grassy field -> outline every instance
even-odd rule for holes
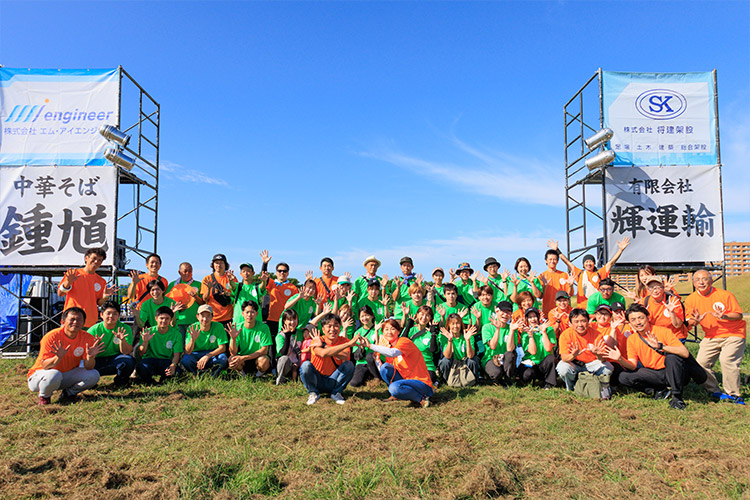
[[[38,407],[24,380],[30,361],[1,360],[0,367],[0,498],[123,499],[301,498],[305,499],[436,498],[456,499],[505,498],[750,498],[748,407],[710,402],[702,390],[691,384],[686,396],[689,406],[683,413],[669,409],[665,403],[636,394],[617,395],[609,402],[581,399],[565,391],[483,386],[461,390],[440,387],[431,408],[414,408],[405,403],[384,403],[385,385],[373,382],[364,388],[346,391],[347,403],[340,407],[327,398],[307,408],[305,391],[298,383],[277,387],[269,380],[188,378],[152,387],[136,386],[114,390],[109,376],[79,404]],[[743,374],[750,374],[750,361],[746,355]]]

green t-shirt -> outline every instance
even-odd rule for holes
[[[498,303],[504,301],[509,300],[508,296],[503,290],[508,290],[505,285],[505,282],[500,275],[495,278],[488,276],[486,281],[479,281],[483,285],[489,285],[493,290],[493,294],[492,303],[493,307]]]
[[[470,314],[468,310],[468,307],[458,302],[455,307],[450,307],[445,303],[441,305],[445,310],[445,318],[447,319],[450,314],[458,314],[465,310],[468,312],[463,318],[464,324],[469,325],[471,321]],[[437,307],[435,307],[434,321],[441,321],[441,326],[444,326],[439,312]]]
[[[301,298],[293,305],[288,309],[290,309],[295,311],[298,317],[298,330],[303,330],[315,315],[316,305],[314,298],[305,299]],[[292,296],[289,300],[291,300],[300,295],[299,293]]]
[[[285,337],[283,333],[279,332],[275,337],[275,348],[277,355],[282,349],[284,345],[284,341]],[[294,339],[301,344],[304,339],[304,330],[297,329],[294,335]],[[256,324],[257,326],[257,319]]]
[[[144,301],[141,305],[139,317],[143,325],[146,327],[156,326],[156,310],[163,306],[170,308],[175,304],[174,300],[168,297],[164,297],[162,303],[157,305],[154,302],[152,297]]]
[[[260,313],[263,298],[267,293],[264,287],[261,291],[260,284],[254,283],[248,285],[243,282],[240,282],[232,295],[234,302],[233,320],[235,324],[244,323],[244,318],[242,314],[242,304],[247,301],[254,302],[258,305],[258,310]]]
[[[237,339],[238,355],[249,355],[267,346],[271,347],[273,343],[269,327],[261,321],[256,318],[255,325],[251,328],[247,328],[243,322],[237,325],[239,332]],[[283,346],[283,334],[281,338],[282,343],[279,349]]]
[[[452,359],[460,361],[467,357],[467,342],[463,335],[461,337],[452,339],[453,347],[453,355]],[[445,349],[449,340],[444,335],[440,335],[438,341],[442,353]],[[476,348],[473,336],[470,340],[470,344],[475,352],[476,354]]]
[[[354,308],[355,316],[359,320],[359,311],[364,305],[368,305],[374,313],[375,317],[375,323],[381,322],[385,318],[388,311],[382,303],[378,301],[371,301],[368,296],[357,299],[356,307]]]
[[[361,277],[356,278],[352,286],[353,291],[354,291],[359,299],[367,297],[367,286],[368,280],[366,280],[364,276],[359,276]],[[382,278],[376,275],[373,279],[377,279],[380,282]]]
[[[587,299],[587,311],[590,315],[594,314],[595,310],[602,304],[611,305],[615,302],[620,302],[624,307],[625,303],[625,300],[623,296],[616,292],[613,292],[609,300],[603,298],[601,292],[597,292]]]
[[[479,313],[479,321],[482,326],[489,324],[490,315],[494,314],[494,304],[490,304],[490,307],[486,307],[479,301],[471,307],[471,312],[472,316]]]
[[[228,336],[222,324],[218,322],[212,321],[208,331],[200,331],[200,323],[196,322],[190,326],[184,340],[186,345],[191,340],[190,331],[191,328],[196,327],[200,332],[198,337],[195,342],[193,352],[212,351],[218,348],[219,346],[228,344]]]
[[[528,333],[523,333],[521,337],[521,346],[525,353],[522,361],[530,361],[532,365],[538,365],[547,355],[552,354],[552,351],[545,351],[542,339],[543,335],[541,331],[537,331],[533,333],[534,339],[537,349],[537,354],[533,355],[528,352],[529,338],[530,337]],[[548,337],[553,346],[557,343],[553,327],[547,327],[547,333]]]
[[[458,294],[462,299],[465,306],[469,307],[475,303],[476,299],[473,294],[473,283],[471,280],[467,283],[463,283],[463,281],[459,279],[455,283],[458,290]]]
[[[434,292],[434,309],[439,305],[443,304],[446,302],[444,293],[443,289],[444,285],[439,286],[435,285],[433,286]]]
[[[92,335],[100,338],[104,346],[104,350],[95,357],[105,357],[120,355],[120,347],[119,349],[120,340],[114,336],[113,332],[121,328],[125,330],[126,342],[132,346],[133,342],[133,333],[131,327],[118,320],[113,330],[110,330],[105,327],[103,322],[97,323],[88,329],[88,333]]]
[[[503,354],[507,351],[507,343],[506,345],[507,338],[510,332],[508,325],[501,327],[497,345],[495,349],[491,349],[489,343],[494,336],[496,331],[496,327],[490,323],[488,323],[482,327],[481,331],[482,341],[485,347],[484,354],[482,358],[482,367],[496,355]]]
[[[141,357],[145,358],[166,359],[171,360],[174,354],[183,352],[183,339],[180,330],[176,327],[171,327],[164,333],[159,333],[157,327],[151,327],[146,330],[154,335],[149,342],[145,354]],[[143,344],[142,338],[139,345]]]
[[[430,347],[431,333],[429,327],[420,330],[419,326],[412,326],[408,334],[408,338],[415,344],[422,354],[428,370],[431,371],[435,371],[434,359],[433,354],[429,349]]]
[[[403,302],[409,305],[409,310],[408,315],[415,315],[420,307],[427,303],[423,300],[421,305],[416,305],[410,297],[409,299]],[[401,319],[403,316],[403,312],[401,308],[401,304],[397,304],[394,309],[394,317],[397,319]]]
[[[355,333],[355,335],[360,335],[368,339],[371,343],[375,343],[378,337],[378,333],[374,328],[368,329],[364,327],[360,327]],[[363,348],[356,344],[352,352],[352,359],[354,359],[354,354],[360,350],[364,349],[364,356],[365,356],[373,351],[368,348]],[[367,361],[363,356],[363,359],[356,361],[356,365],[366,365]]]
[[[535,294],[536,288],[532,287],[531,282],[527,279],[520,279],[516,292],[517,294],[523,291],[527,291],[533,295],[535,302],[534,307],[540,310],[542,304],[541,299],[537,298]],[[515,286],[509,277],[506,284],[509,298],[512,294]],[[544,290],[541,282],[538,277],[533,280],[539,290]],[[520,307],[514,302],[513,307],[514,311]]]
[[[189,325],[195,322],[199,305],[197,301],[193,301],[193,304],[188,308],[176,312],[175,315],[177,325]],[[176,285],[185,283],[179,280],[177,280],[170,283],[165,291],[165,295],[169,293]],[[201,282],[197,280],[193,280],[192,282],[186,284],[195,288],[200,292],[201,286]]]

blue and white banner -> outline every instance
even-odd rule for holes
[[[604,126],[615,131],[609,147],[616,153],[615,166],[706,165],[717,165],[717,116],[715,106],[715,89],[713,72],[691,73],[632,73],[603,71],[603,100]]]
[[[606,212],[606,222],[609,256],[617,252],[617,242],[626,236],[631,239],[631,243],[620,259],[620,263],[673,263],[723,261],[723,222],[721,205],[720,166],[692,166],[688,167],[649,167],[605,168]]]
[[[109,143],[97,131],[102,124],[117,125],[119,108],[119,69],[91,70],[57,70],[0,68],[0,165],[107,165],[103,154]]]

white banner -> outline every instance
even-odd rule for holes
[[[113,264],[114,250],[116,187],[116,168],[111,166],[12,167],[0,165],[0,266],[55,266],[78,267],[82,265],[85,252],[92,247],[104,247],[108,253],[104,265]]]
[[[614,135],[609,144],[611,149],[616,153],[615,166],[703,165],[717,165],[717,137],[714,78],[712,72],[694,73],[628,73],[603,71],[603,96],[604,126],[613,129]]]
[[[96,70],[53,70],[0,68],[0,165],[105,165],[104,152],[109,143],[97,132],[101,124],[117,125],[119,104],[119,73],[118,69]]]
[[[723,243],[720,178],[719,166],[692,166],[688,167],[652,167],[606,168],[606,221],[609,256],[617,252],[617,241],[627,236],[632,242],[620,258],[619,263],[672,263],[723,261]]]

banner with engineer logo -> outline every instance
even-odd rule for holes
[[[6,266],[54,266],[77,267],[82,265],[85,253],[89,248],[104,247],[108,255],[103,264],[110,265],[114,262],[115,209],[117,172],[114,166],[0,166],[0,262]]]
[[[616,154],[614,166],[717,165],[717,116],[715,104],[716,89],[713,72],[687,73],[633,73],[602,71],[604,126],[613,129],[614,135],[610,142],[610,147]]]
[[[0,68],[0,165],[105,165],[104,152],[109,143],[97,132],[101,125],[117,125],[119,117],[119,78],[119,69],[90,70],[60,70]]]
[[[629,236],[631,243],[620,259],[620,263],[676,263],[718,261],[723,261],[723,230],[719,166],[692,166],[688,167],[649,167],[605,168],[606,209],[605,213],[609,256],[617,252],[617,241]]]

